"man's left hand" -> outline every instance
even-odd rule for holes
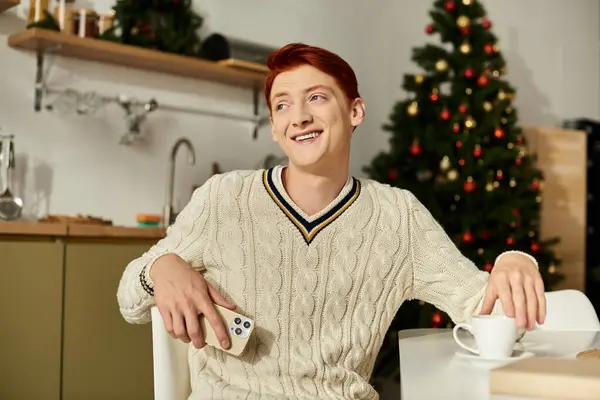
[[[545,288],[539,271],[535,264],[527,257],[517,253],[504,255],[498,260],[491,273],[480,314],[490,314],[497,299],[500,299],[505,315],[516,320],[517,327],[529,330],[534,330],[536,323],[543,324],[546,314]]]

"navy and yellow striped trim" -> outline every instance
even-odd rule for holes
[[[356,178],[352,177],[352,187],[339,203],[335,205],[323,215],[314,221],[310,222],[305,219],[295,210],[293,206],[286,201],[277,188],[273,180],[274,168],[263,171],[263,183],[265,188],[272,199],[281,210],[300,232],[307,244],[310,244],[319,233],[328,226],[347,210],[355,201],[360,194],[361,190],[360,182]]]

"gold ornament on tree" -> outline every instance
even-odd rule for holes
[[[462,0],[463,5],[468,6],[472,4],[472,0]]]
[[[419,84],[423,83],[424,79],[424,76],[419,74],[415,76],[415,81],[418,85]]]
[[[476,123],[474,119],[470,116],[469,115],[466,119],[464,124],[467,129],[472,129],[476,127]]]
[[[455,170],[453,169],[449,171],[447,175],[447,178],[452,181],[456,180],[458,177],[458,172]]]
[[[443,171],[448,170],[450,167],[450,161],[448,157],[449,156],[444,156],[442,160],[441,159],[440,167]]]
[[[436,62],[435,67],[439,72],[443,72],[447,70],[448,68],[448,64],[446,60],[441,59]]]
[[[458,27],[463,28],[465,28],[469,26],[470,24],[470,19],[466,16],[463,15],[458,17],[456,22],[457,22]]]
[[[493,108],[492,102],[486,101],[483,103],[483,107],[486,112],[490,112]]]
[[[470,44],[466,42],[464,42],[460,47],[460,52],[464,54],[468,54],[470,53],[472,49]]]
[[[409,115],[413,116],[417,115],[419,110],[418,105],[418,103],[413,101],[409,106],[408,105],[407,111]]]

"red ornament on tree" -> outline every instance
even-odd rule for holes
[[[440,323],[441,325],[442,320],[442,316],[440,312],[435,312],[432,316],[432,324],[435,326],[439,326]]]
[[[491,236],[490,235],[489,231],[483,231],[482,234],[482,239],[486,240],[487,239]]]
[[[437,102],[439,99],[439,95],[436,93],[432,93],[430,96],[430,100],[433,102]]]
[[[460,131],[460,125],[458,123],[454,123],[452,129],[454,133],[459,133]]]
[[[467,26],[462,28],[461,29],[461,33],[466,36],[470,34],[471,30],[469,26]]]
[[[473,78],[475,76],[475,72],[473,68],[469,67],[467,68],[466,68],[464,72],[464,76],[469,79]]]
[[[465,104],[461,104],[458,108],[459,112],[465,114],[468,110],[468,106]]]
[[[477,187],[475,181],[471,180],[473,179],[469,177],[465,183],[464,182],[463,188],[466,193],[470,193],[474,191],[475,191],[476,187]]]
[[[444,6],[447,11],[450,12],[454,11],[456,8],[456,4],[454,1],[450,0],[446,2]]]
[[[410,146],[409,151],[411,155],[416,156],[420,155],[422,151],[422,149],[421,145],[415,142]]]
[[[539,188],[539,182],[537,179],[532,181],[531,186],[534,190],[538,190]]]
[[[522,136],[518,136],[517,139],[517,144],[523,144],[524,140]]]
[[[441,113],[440,116],[442,120],[446,121],[450,119],[451,118],[451,114],[450,114],[449,110],[444,108]]]
[[[493,264],[489,263],[486,263],[484,267],[485,271],[490,272],[491,272],[493,268]]]
[[[489,83],[489,78],[483,75],[479,77],[477,82],[480,87],[484,87],[488,85]]]
[[[487,18],[484,18],[482,21],[482,26],[486,29],[490,29],[492,25],[491,21]]]
[[[470,232],[466,231],[468,232],[464,232],[462,236],[462,240],[466,243],[470,243],[473,242],[473,236]]]
[[[397,177],[398,173],[396,169],[391,169],[393,170],[389,170],[387,175],[389,180],[395,180]]]
[[[481,157],[482,153],[482,151],[481,146],[477,145],[476,145],[473,151],[473,156],[477,158]]]
[[[532,242],[530,246],[531,251],[535,253],[539,252],[541,248],[541,246],[536,242]]]
[[[498,127],[494,131],[494,136],[499,139],[500,139],[504,138],[505,134],[504,130],[503,129]]]
[[[514,245],[515,241],[516,240],[512,237],[508,237],[506,241],[507,245],[512,245],[510,246]]]
[[[455,144],[457,148],[461,148],[463,144],[462,141],[457,141]]]
[[[522,164],[522,160],[519,156],[517,159],[516,157],[515,164],[516,166],[520,166]]]
[[[493,54],[494,50],[493,44],[489,44],[489,43],[484,45],[484,51],[489,55]]]
[[[464,159],[460,159],[458,162],[458,163],[460,166],[464,166],[465,165],[465,161]]]
[[[425,32],[428,34],[432,34],[434,31],[434,27],[430,24],[428,24],[425,28]]]

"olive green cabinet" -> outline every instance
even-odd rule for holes
[[[137,244],[99,243],[67,243],[66,254],[64,323],[63,400],[107,400],[153,399],[152,337],[150,324],[134,325],[126,323],[119,313],[116,294],[119,281],[128,262],[142,254],[150,246]]]
[[[140,325],[129,325],[119,313],[116,294],[119,281],[128,262],[142,254],[152,243],[117,241],[108,242],[11,240],[0,239],[0,295],[2,328],[0,332],[0,399],[7,400],[35,399],[44,400],[88,400],[101,399],[122,400],[153,399],[152,337],[150,324]]]
[[[61,242],[51,241],[4,241],[0,240],[0,399],[7,400],[35,399],[44,400],[58,400],[60,396],[62,303],[63,280],[63,246]]]

